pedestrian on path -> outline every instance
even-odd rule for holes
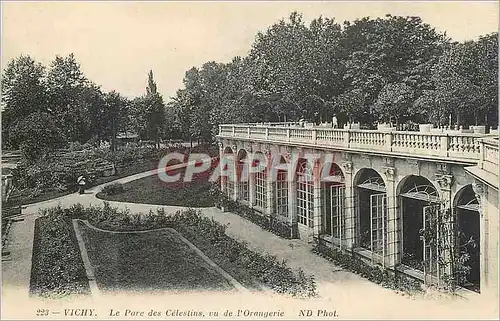
[[[85,189],[86,181],[84,176],[82,175],[80,175],[77,180],[78,187],[78,191],[80,195],[84,194],[85,193]]]
[[[336,116],[334,115],[332,119],[332,126],[335,130],[336,129],[338,125],[338,121]]]

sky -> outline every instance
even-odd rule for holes
[[[27,54],[47,67],[56,55],[65,56],[73,52],[86,76],[107,91],[115,90],[130,98],[144,94],[146,90],[148,70],[152,70],[159,91],[167,100],[181,87],[185,71],[194,66],[200,67],[206,61],[228,62],[235,56],[246,56],[258,31],[263,32],[274,23],[296,11],[302,14],[306,23],[320,16],[335,18],[337,22],[365,17],[382,17],[387,14],[407,16],[419,16],[427,23],[457,41],[469,40],[498,30],[498,1],[479,1],[377,2],[373,1],[275,2],[211,2],[207,1],[193,2],[183,1],[161,2],[104,1],[84,2],[41,2],[2,1],[2,71],[10,60],[22,54]]]

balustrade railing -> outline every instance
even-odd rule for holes
[[[483,169],[495,175],[498,175],[499,156],[498,145],[498,138],[494,139],[492,138],[484,138],[480,140],[480,144],[482,151],[480,160],[481,166]]]
[[[342,129],[315,127],[300,127],[287,122],[285,126],[278,126],[283,123],[262,123],[264,124],[234,125],[219,125],[219,137],[230,137],[258,140],[297,143],[308,145],[354,149],[428,156],[450,157],[458,159],[465,159],[478,160],[482,157],[495,161],[498,167],[498,146],[493,144],[481,146],[481,138],[487,135],[481,134],[449,133],[435,132],[416,132]]]

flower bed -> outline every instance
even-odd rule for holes
[[[35,296],[55,298],[71,295],[86,295],[90,294],[90,290],[84,266],[81,257],[71,221],[69,218],[61,217],[61,211],[50,209],[44,213],[47,215],[36,220],[33,247],[32,266],[30,282],[30,294]]]
[[[230,238],[225,232],[226,226],[202,216],[200,212],[190,209],[170,215],[161,210],[144,214],[131,214],[128,210],[123,211],[111,207],[106,202],[103,207],[92,206],[85,208],[79,204],[65,209],[55,207],[42,211],[43,217],[37,220],[37,230],[35,236],[35,248],[33,259],[32,284],[32,293],[43,296],[64,295],[84,292],[80,286],[83,266],[69,224],[70,220],[77,218],[87,220],[93,225],[102,229],[117,231],[146,230],[167,227],[175,228],[222,268],[243,284],[251,288],[259,288],[262,283],[276,292],[299,297],[316,296],[316,286],[313,276],[306,276],[301,270],[293,271],[287,266],[285,261],[279,261],[273,256],[256,253],[248,249],[246,244]]]

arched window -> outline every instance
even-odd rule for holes
[[[267,208],[267,169],[263,168],[254,174],[255,182],[255,205],[260,208],[264,210]],[[259,160],[254,160],[253,168],[259,166]]]
[[[237,177],[238,191],[238,199],[244,201],[249,201],[249,184],[248,180],[249,176],[249,168],[248,159],[246,151],[242,149],[238,153],[238,160],[236,166]]]
[[[322,183],[321,187],[323,204],[322,217],[322,233],[332,237],[332,242],[340,246],[343,246],[341,240],[344,240],[346,236],[345,221],[345,189],[344,176],[338,165],[333,163],[327,163],[323,166],[322,173]]]
[[[386,188],[385,184],[381,176],[375,170],[366,168],[359,172],[355,181],[356,186],[355,190],[357,221],[356,220],[358,238],[357,242],[359,247],[363,248],[371,252],[371,257],[373,262],[378,262],[385,266],[386,261],[385,259],[388,254],[387,249],[387,235],[388,217]]]
[[[439,274],[440,269],[439,265],[440,249],[437,244],[442,237],[444,232],[441,227],[441,207],[440,198],[437,190],[434,186],[426,177],[415,175],[410,175],[401,181],[398,196],[398,202],[399,216],[402,222],[402,248],[401,263],[408,267],[423,272],[424,282],[434,282]],[[429,235],[436,237],[435,241],[429,239]]]
[[[406,185],[406,191],[400,194],[401,196],[419,200],[435,203],[439,203],[439,196],[435,188],[431,184],[418,185],[415,183]]]
[[[288,207],[288,177],[287,164],[284,158],[280,156],[280,162],[277,169],[276,178],[276,182],[275,186],[276,190],[276,211],[278,215],[284,218],[288,218],[289,214]]]
[[[311,166],[305,159],[301,159],[298,164],[296,173],[297,199],[297,211],[298,223],[309,227],[313,227],[313,211],[314,207],[313,198],[313,192],[314,186],[313,175]]]

